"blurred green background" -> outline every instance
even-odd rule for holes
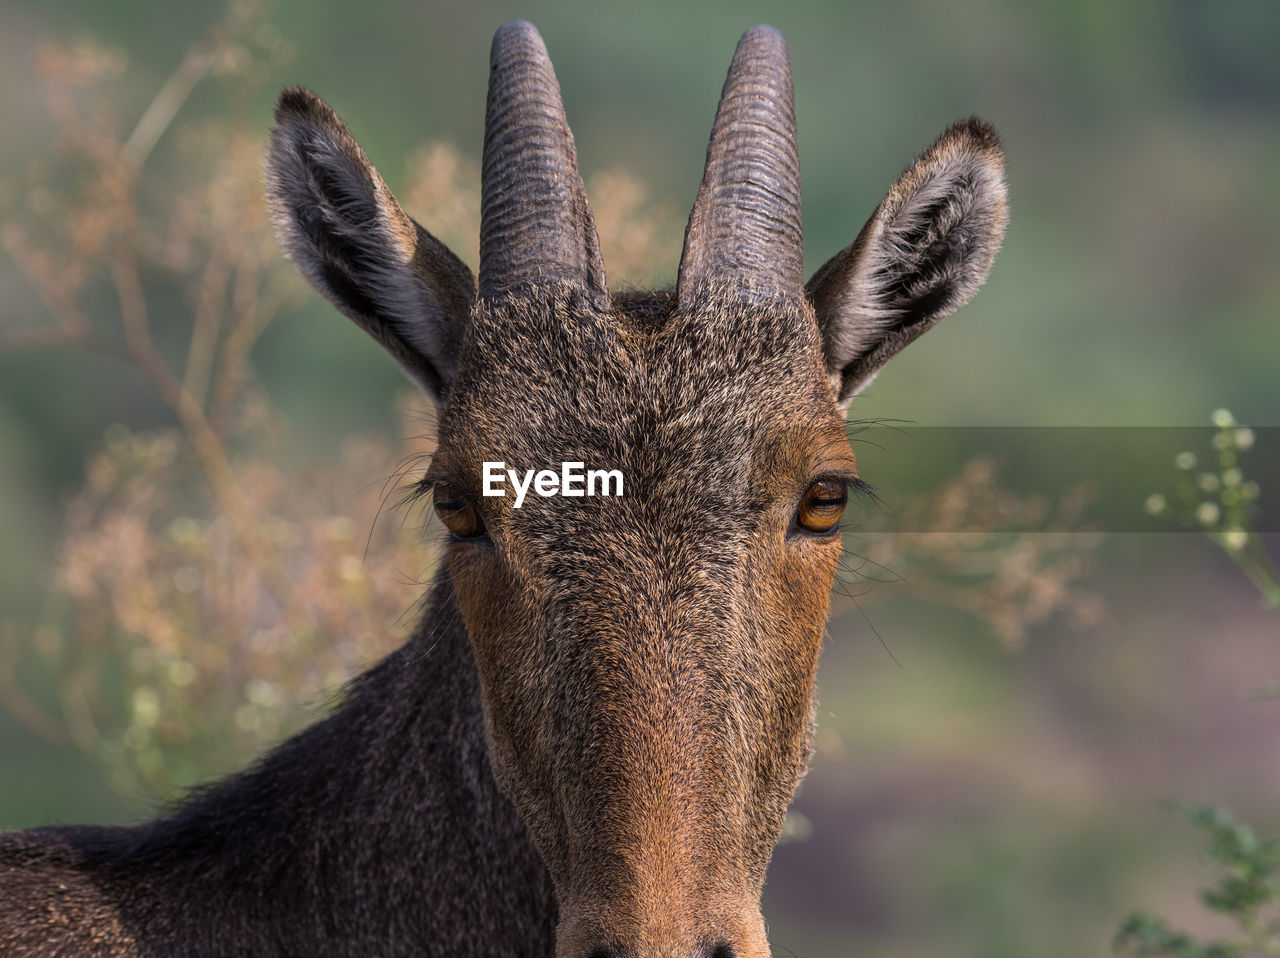
[[[1280,4],[1255,2],[995,2],[618,4],[281,0],[270,16],[294,54],[247,100],[198,87],[190,109],[266,135],[277,88],[299,82],[328,99],[395,189],[403,183],[405,158],[427,140],[479,157],[490,35],[505,20],[523,16],[539,26],[555,63],[585,176],[620,167],[641,179],[681,224],[696,190],[715,102],[737,37],[757,21],[780,27],[791,45],[800,135],[808,270],[849,242],[898,172],[954,118],[977,113],[999,128],[1008,151],[1011,227],[988,284],[972,304],[905,352],[854,405],[855,418],[892,417],[931,426],[1193,426],[1222,406],[1251,426],[1280,426]],[[1106,953],[1116,922],[1134,904],[1163,909],[1194,927],[1204,927],[1193,896],[1203,871],[1196,838],[1158,805],[1166,797],[1222,802],[1278,826],[1280,702],[1252,700],[1258,685],[1280,677],[1280,624],[1221,555],[1196,534],[1113,535],[1093,551],[1090,587],[1106,603],[1107,620],[1080,631],[1059,615],[1034,627],[1014,652],[980,618],[908,595],[876,601],[866,615],[837,595],[822,672],[819,753],[796,802],[813,833],[778,849],[765,894],[766,911],[776,952],[804,956],[1075,956]],[[66,507],[108,425],[164,426],[172,417],[127,368],[75,352],[0,352],[0,620],[30,624],[41,617]],[[129,69],[113,88],[113,107],[130,125],[191,44],[226,14],[222,4],[173,5],[141,0],[5,3],[0,6],[0,169],[9,192],[48,155],[56,136],[29,60],[39,42],[87,36],[127,54]],[[390,432],[401,377],[377,348],[314,296],[270,327],[253,355],[256,371],[296,437],[291,456],[332,458],[348,433]],[[129,821],[148,815],[147,799],[118,795],[79,751],[51,746],[0,712],[0,827],[78,820]],[[0,324],[28,325],[44,309],[13,261],[0,256]],[[674,280],[675,255],[610,280],[646,285]],[[386,476],[395,462],[370,462],[369,480]],[[179,299],[164,321],[185,322]]]

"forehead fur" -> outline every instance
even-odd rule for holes
[[[680,308],[671,292],[620,295],[608,313],[597,308],[566,284],[528,290],[525,296],[477,304],[461,358],[460,388],[449,400],[442,429],[455,470],[479,470],[481,459],[503,458],[513,469],[544,468],[565,460],[582,460],[592,467],[615,468],[663,459],[669,468],[693,457],[731,463],[767,441],[770,434],[838,423],[816,322],[809,304],[789,298],[749,299],[712,288]]]

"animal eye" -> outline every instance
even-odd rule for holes
[[[434,505],[435,511],[440,520],[453,536],[458,539],[473,539],[485,535],[486,529],[473,504],[467,498],[454,494],[446,488],[438,488]]]
[[[820,479],[811,484],[800,501],[796,515],[796,522],[801,529],[814,534],[826,534],[835,530],[845,509],[847,500],[847,484],[843,479],[829,477]]]

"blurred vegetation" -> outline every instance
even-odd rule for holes
[[[1201,529],[1236,565],[1257,589],[1267,607],[1280,611],[1280,576],[1252,522],[1260,494],[1260,485],[1242,471],[1241,456],[1255,445],[1255,433],[1251,428],[1238,425],[1229,409],[1217,409],[1212,417],[1216,432],[1212,437],[1210,454],[1216,462],[1216,469],[1195,473],[1200,462],[1195,452],[1186,449],[1174,459],[1177,470],[1174,505],[1162,493],[1152,493],[1145,502],[1148,513],[1157,516],[1167,516],[1189,527]]]
[[[1210,857],[1228,872],[1217,884],[1199,895],[1206,908],[1231,918],[1239,927],[1240,934],[1234,938],[1203,941],[1173,929],[1166,920],[1145,912],[1135,912],[1122,925],[1115,939],[1116,951],[1146,958],[1248,958],[1280,955],[1280,917],[1274,914],[1280,899],[1280,838],[1259,839],[1251,827],[1235,821],[1227,811],[1211,806],[1195,807],[1180,803],[1175,808],[1187,820],[1207,833],[1210,840]]]
[[[170,128],[199,81],[257,84],[282,45],[255,8],[238,3],[226,23],[190,49],[133,126],[113,124],[106,105],[122,59],[84,39],[70,46],[43,45],[34,58],[60,135],[54,155],[65,185],[52,185],[43,169],[21,186],[22,203],[5,218],[0,240],[42,301],[45,313],[0,330],[3,350],[74,349],[110,356],[131,368],[171,413],[174,424],[140,432],[115,423],[88,463],[83,486],[67,505],[65,529],[45,611],[34,630],[6,622],[0,635],[0,691],[13,714],[53,741],[69,740],[89,754],[126,796],[146,790],[163,798],[242,762],[298,723],[298,708],[330,692],[358,666],[390,648],[385,609],[413,602],[404,573],[417,564],[410,542],[383,528],[372,567],[363,563],[356,523],[348,514],[352,474],[389,452],[387,442],[351,440],[337,461],[299,481],[273,461],[284,431],[258,383],[249,358],[261,333],[303,290],[284,269],[266,221],[259,180],[259,138],[208,120]],[[157,181],[145,175],[147,157],[167,132],[182,155],[185,177]],[[179,292],[193,314],[189,320],[156,291],[156,280]],[[186,349],[174,354],[185,327]]]
[[[1187,424],[1221,403],[1255,426],[1275,425],[1279,376],[1280,134],[1280,9],[1254,3],[905,3],[887,6],[732,4],[450,4],[279,0],[273,7],[70,1],[52,8],[0,3],[0,242],[0,698],[0,826],[138,819],[191,783],[235,767],[319,712],[341,682],[400,641],[434,561],[430,530],[395,507],[399,492],[432,449],[433,417],[380,353],[304,286],[279,256],[262,207],[259,165],[274,96],[284,83],[306,83],[340,110],[412,215],[475,265],[479,140],[489,37],[501,21],[526,16],[544,32],[560,77],[613,285],[669,283],[732,43],[751,22],[774,22],[790,40],[795,68],[810,268],[847,243],[905,161],[956,116],[978,112],[1001,129],[1009,156],[1013,224],[991,280],[974,305],[908,349],[855,405],[856,417],[894,416],[936,425]],[[766,888],[766,913],[780,954],[1010,957],[1100,954],[1129,901],[1143,901],[1199,941],[1221,937],[1184,895],[1192,860],[1171,841],[1155,799],[1193,793],[1265,822],[1280,787],[1274,754],[1280,723],[1253,694],[1275,670],[1274,619],[1244,600],[1228,564],[1189,535],[1101,536],[1093,532],[943,534],[971,514],[1082,516],[1075,492],[1045,506],[1003,488],[1001,467],[955,429],[960,474],[941,472],[925,450],[892,448],[936,495],[890,503],[911,516],[911,536],[878,530],[874,507],[847,546],[823,667],[818,755]],[[1183,473],[1202,505],[1201,471],[1217,476],[1218,533],[1249,498],[1224,463]],[[1123,467],[1084,461],[1071,488]],[[1246,555],[1266,557],[1269,538],[1250,530]],[[1164,506],[1186,508],[1178,485]]]
[[[1245,958],[1280,955],[1280,857],[1280,838],[1259,839],[1251,827],[1235,821],[1226,809],[1175,802],[1174,809],[1210,836],[1210,857],[1228,871],[1215,887],[1201,892],[1200,899],[1207,909],[1232,918],[1241,932],[1235,938],[1202,940],[1176,929],[1165,919],[1148,911],[1135,911],[1123,921],[1113,943],[1116,952],[1147,958]],[[1254,446],[1254,430],[1238,425],[1229,410],[1219,409],[1211,416],[1217,430],[1211,443],[1219,471],[1206,471],[1191,479],[1199,460],[1190,449],[1176,456],[1178,507],[1171,507],[1163,494],[1153,493],[1147,500],[1147,511],[1197,525],[1229,557],[1258,590],[1266,607],[1280,612],[1280,575],[1249,520],[1259,495],[1259,485],[1245,476],[1239,462],[1241,454]],[[1274,681],[1268,694],[1275,695]]]

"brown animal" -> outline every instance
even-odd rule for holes
[[[849,401],[899,349],[968,299],[985,279],[1006,224],[1001,150],[992,128],[972,118],[952,126],[899,178],[854,242],[803,284],[798,166],[788,53],[778,32],[757,26],[741,39],[724,87],[674,291],[611,295],[551,64],[533,26],[513,22],[494,37],[484,152],[480,278],[404,213],[341,121],[321,100],[298,88],[282,94],[267,163],[271,208],[285,247],[317,289],[379,341],[441,406],[439,448],[422,483],[452,539],[422,624],[408,644],[355,683],[344,706],[243,773],[197,793],[165,818],[133,829],[49,828],[7,835],[0,844],[0,951],[7,955],[522,955],[564,958],[762,958],[770,954],[758,898],[790,797],[808,764],[814,720],[814,672],[837,561],[846,488],[859,483],[844,427]],[[623,472],[622,497],[485,497],[481,464],[499,461],[521,472],[574,462]]]

